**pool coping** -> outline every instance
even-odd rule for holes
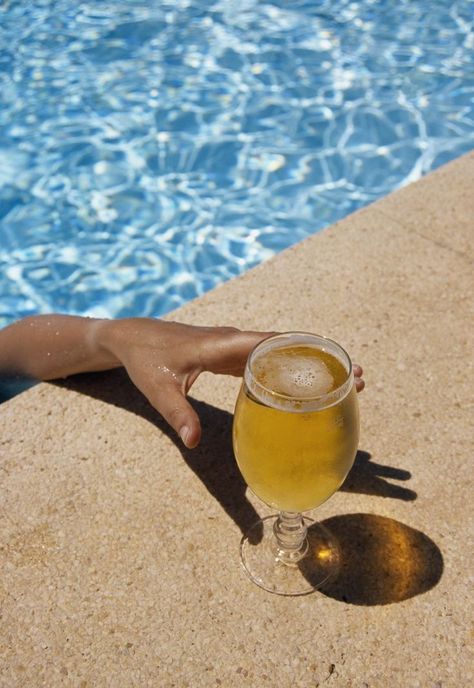
[[[472,357],[472,240],[474,229],[474,156],[473,151],[350,216],[168,315],[193,324],[228,325],[251,329],[315,331],[336,338],[364,368],[368,388],[360,398],[362,429],[359,458],[343,489],[314,514],[338,528],[348,553],[338,585],[310,596],[290,599],[267,594],[246,580],[237,563],[241,531],[254,515],[268,512],[243,486],[232,463],[229,433],[238,380],[203,374],[191,391],[205,430],[201,447],[185,451],[120,373],[87,376],[62,384],[41,384],[0,406],[2,487],[3,503],[0,594],[2,611],[0,682],[9,686],[43,685],[264,686],[420,686],[472,686],[467,543],[473,528],[467,524],[473,438],[469,427],[471,386],[465,369]]]

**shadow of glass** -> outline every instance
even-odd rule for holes
[[[443,560],[440,550],[432,540],[421,532],[393,519],[371,514],[358,513],[333,517],[322,522],[330,531],[339,544],[337,559],[337,572],[319,591],[324,594],[337,600],[356,605],[383,605],[402,601],[423,593],[434,587],[440,580],[443,570]],[[313,568],[320,576],[320,554],[314,544],[309,563],[301,569],[306,578],[311,581]]]

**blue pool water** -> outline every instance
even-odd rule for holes
[[[466,0],[362,0],[356,3],[345,0],[172,0],[93,0],[2,0],[0,12],[0,325],[30,313],[56,311],[102,316],[160,315],[383,195],[471,149],[474,144],[474,2]]]

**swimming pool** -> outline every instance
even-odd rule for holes
[[[0,326],[30,313],[54,311],[102,316],[160,315],[361,207],[474,147],[474,2],[467,1],[384,0],[342,1],[175,0],[169,3],[150,0],[75,2],[68,0],[5,1],[0,12]]]

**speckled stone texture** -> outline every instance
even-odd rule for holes
[[[180,309],[173,317],[190,323],[225,324],[261,329],[318,331],[339,340],[364,367],[367,389],[360,398],[362,431],[359,456],[344,487],[314,515],[329,523],[341,540],[343,558],[340,576],[322,591],[297,599],[268,594],[248,581],[239,567],[238,550],[242,531],[267,509],[249,494],[235,466],[231,446],[231,420],[239,381],[204,374],[191,391],[205,427],[201,446],[187,452],[121,372],[79,377],[61,384],[41,384],[0,407],[1,538],[0,543],[0,686],[7,688],[40,686],[198,688],[202,686],[405,688],[457,688],[474,685],[472,657],[472,490],[472,271],[471,253],[474,228],[474,154],[470,154],[277,256],[273,260]]]

